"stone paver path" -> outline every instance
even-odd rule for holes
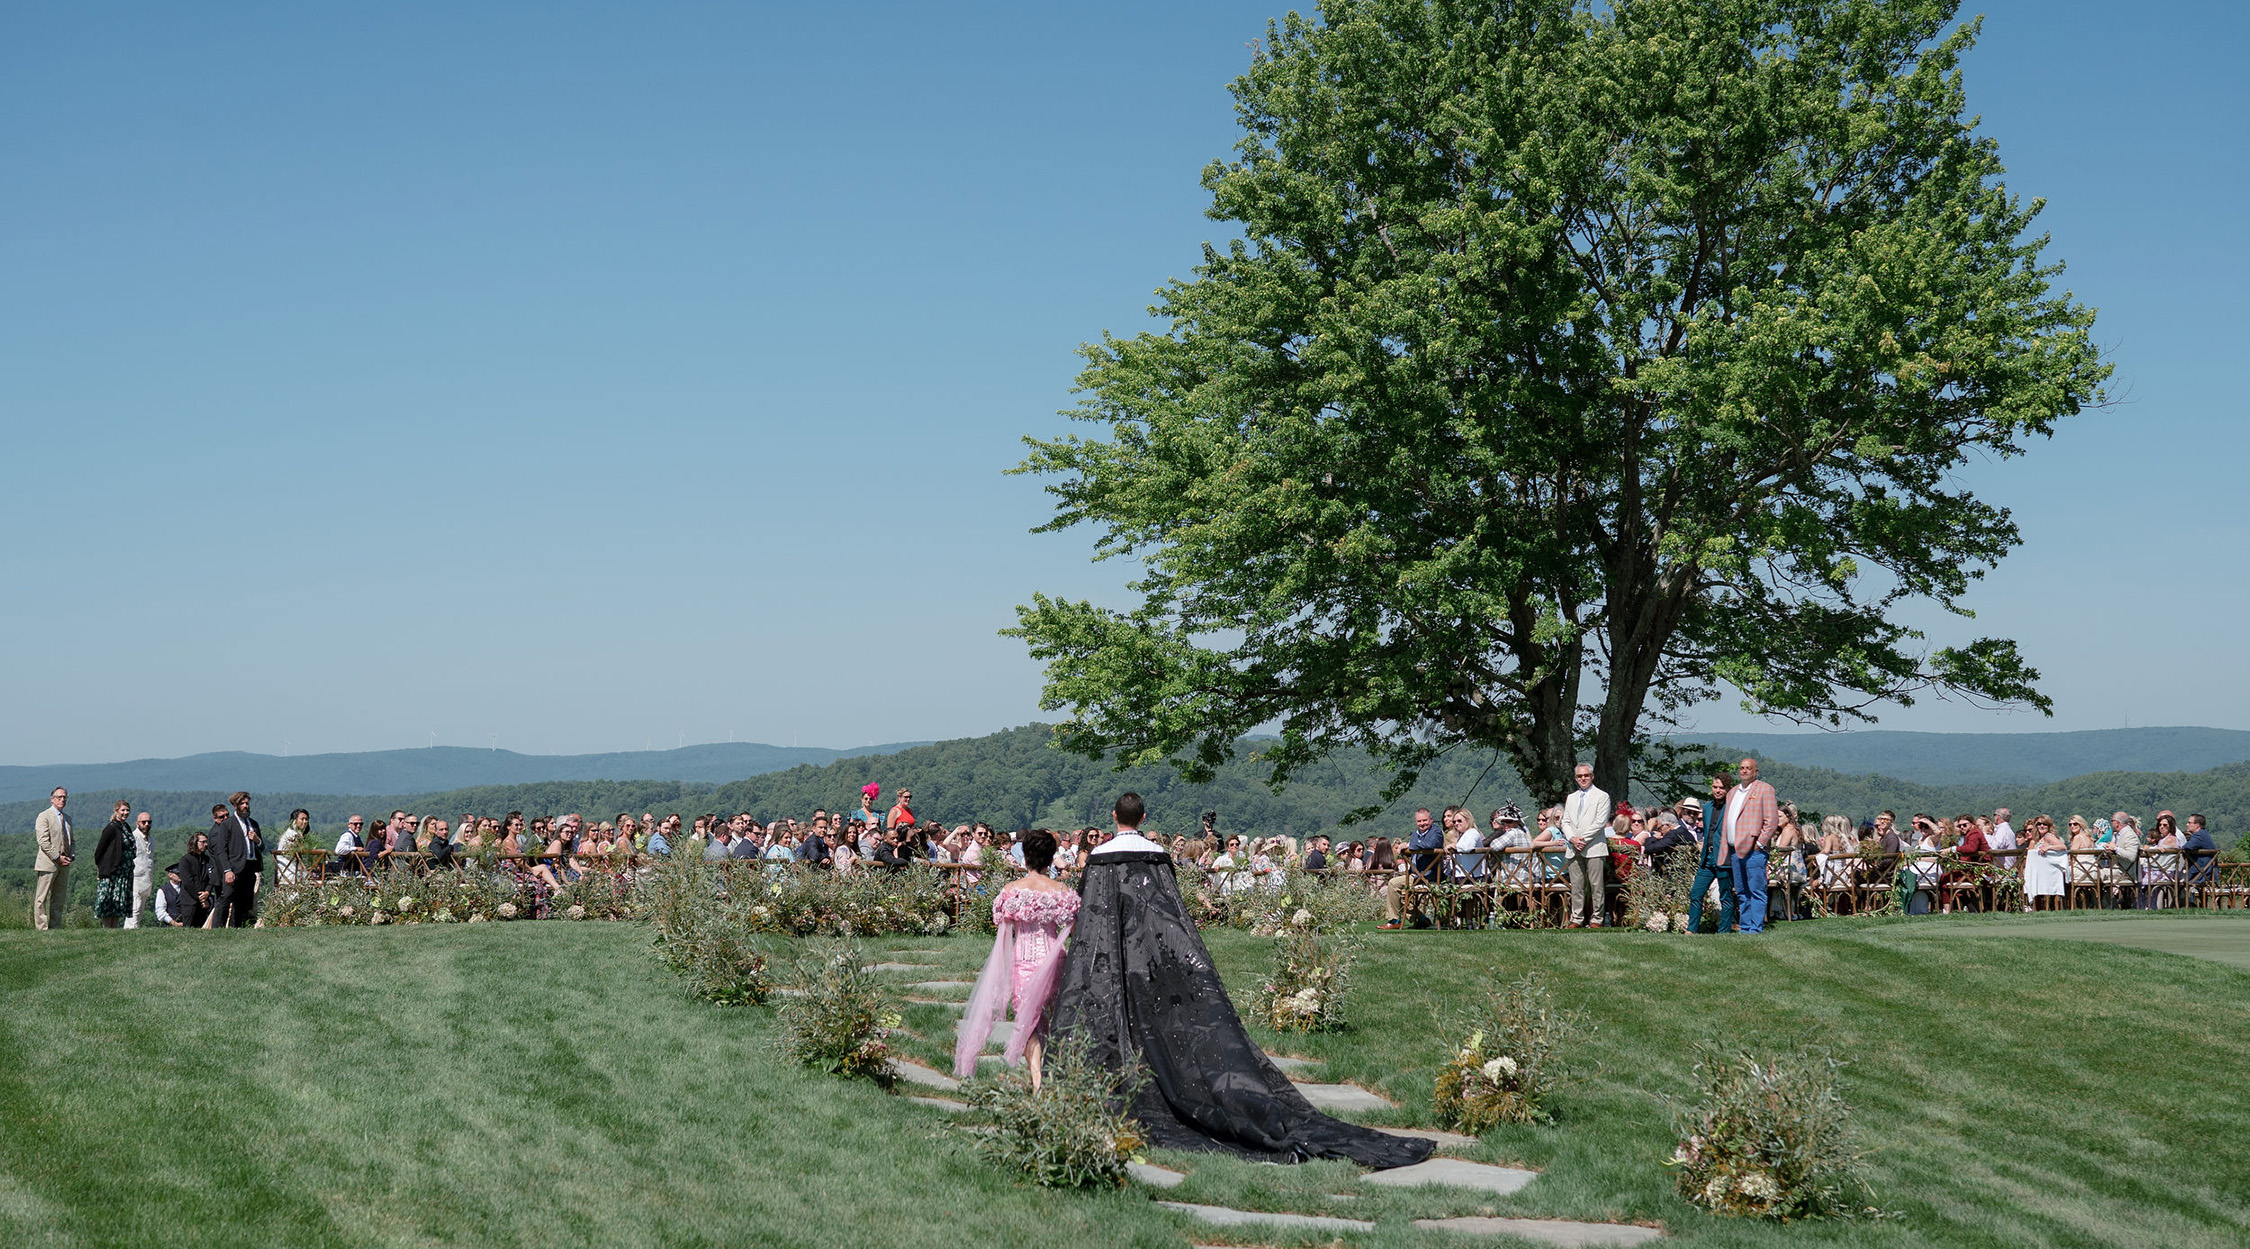
[[[1457,1133],[1433,1129],[1379,1127],[1375,1130],[1394,1136],[1430,1140],[1440,1148],[1459,1148],[1473,1146],[1479,1143],[1478,1138]]]
[[[1316,1108],[1325,1111],[1366,1111],[1394,1109],[1396,1104],[1376,1094],[1352,1085],[1293,1082],[1298,1091]]]
[[[1470,1162],[1449,1158],[1435,1158],[1419,1164],[1369,1173],[1362,1178],[1365,1183],[1394,1187],[1413,1187],[1437,1185],[1474,1189],[1503,1195],[1518,1192],[1539,1176],[1537,1172]]]
[[[1308,1069],[1317,1065],[1314,1061],[1268,1053],[1267,1057],[1277,1067],[1286,1072]]]
[[[1186,1174],[1147,1163],[1129,1163],[1127,1167],[1128,1176],[1133,1180],[1149,1187],[1168,1189],[1175,1187],[1184,1182]]]
[[[948,1007],[955,1010],[964,1010],[967,1003],[953,1000],[912,996],[908,996],[903,999],[910,1004],[939,1006]]]
[[[1234,1210],[1223,1207],[1164,1201],[1156,1204],[1191,1216],[1204,1222],[1219,1226],[1269,1226],[1308,1230],[1343,1231],[1364,1231],[1373,1229],[1375,1224],[1368,1221],[1305,1215]]]
[[[936,965],[892,962],[886,962],[869,965],[867,970],[879,972],[928,970],[933,969]]]
[[[908,987],[914,989],[927,990],[957,987],[973,987],[974,981],[952,980],[935,980],[911,983]]]
[[[1663,1235],[1662,1230],[1634,1225],[1587,1223],[1553,1220],[1483,1217],[1459,1217],[1455,1218],[1415,1220],[1415,1227],[1477,1235],[1508,1235],[1573,1249],[1581,1247],[1639,1245],[1660,1239]]]
[[[943,1091],[957,1091],[962,1083],[952,1077],[916,1063],[900,1061],[893,1061],[893,1071],[898,1078],[912,1084]]]

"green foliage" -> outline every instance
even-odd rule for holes
[[[1592,1032],[1582,1013],[1558,1008],[1548,981],[1535,971],[1515,981],[1502,981],[1496,976],[1486,990],[1484,1005],[1458,1017],[1450,1034],[1460,1039],[1434,1081],[1433,1108],[1441,1122],[1477,1135],[1501,1124],[1552,1123],[1548,1099],[1565,1078],[1559,1069],[1561,1051],[1574,1040]]]
[[[1291,866],[1257,887],[1232,889],[1224,888],[1226,872],[1213,873],[1186,863],[1176,867],[1178,882],[1191,919],[1201,928],[1231,927],[1273,936],[1289,930],[1298,911],[1309,912],[1316,931],[1340,932],[1353,923],[1374,922],[1381,914],[1381,903],[1366,877],[1339,873],[1313,874]]]
[[[369,880],[354,875],[263,889],[259,896],[258,920],[267,927],[310,927],[431,923],[481,923],[533,918],[529,897],[519,894],[514,882],[470,862],[457,869],[418,873],[405,866],[395,866]]]
[[[971,1088],[972,1104],[993,1122],[990,1130],[974,1129],[975,1145],[987,1160],[1045,1186],[1061,1188],[1116,1187],[1125,1184],[1127,1166],[1144,1145],[1135,1122],[1118,1108],[1130,1103],[1144,1077],[1137,1068],[1130,1074],[1110,1071],[1090,1059],[1085,1038],[1063,1038],[1047,1048],[1040,1090],[1033,1091],[1027,1070],[1008,1069]]]
[[[1824,1052],[1806,1050],[1761,1058],[1746,1054],[1725,1055],[1705,1050],[1694,1071],[1699,1093],[1694,1103],[1675,1105],[1679,1143],[1670,1161],[1681,1196],[1713,1213],[1784,1220],[1880,1213],[1866,1203],[1873,1195],[1864,1177],[1852,1113],[1836,1084],[1840,1063]]]
[[[1626,925],[1656,932],[1685,933],[1697,864],[1693,847],[1676,851],[1668,857],[1661,871],[1643,861],[1625,883]]]
[[[889,1037],[902,1021],[893,995],[867,967],[862,949],[851,940],[814,945],[796,961],[791,979],[795,993],[784,996],[777,1011],[781,1023],[780,1050],[792,1060],[846,1079],[863,1077],[887,1087],[895,1080]]]
[[[1272,969],[1253,990],[1252,1012],[1259,1021],[1279,1032],[1335,1031],[1344,1026],[1352,970],[1363,948],[1358,938],[1349,932],[1321,930],[1312,911],[1300,908],[1285,923],[1275,938]]]
[[[1163,330],[1087,346],[1079,416],[1101,434],[1034,440],[1020,470],[1049,476],[1058,507],[1047,529],[1092,526],[1099,557],[1131,556],[1143,571],[1130,612],[1036,595],[1013,631],[1048,668],[1042,706],[1069,710],[1064,739],[1075,750],[1212,778],[1253,725],[1280,724],[1262,763],[1277,784],[1349,745],[1396,773],[1392,798],[1446,751],[1505,755],[1535,796],[1559,799],[1582,747],[1612,794],[1682,711],[1732,685],[1757,712],[1837,724],[1928,690],[2046,707],[2013,643],[1988,637],[1932,649],[1895,609],[1919,599],[1956,611],[1971,583],[2020,541],[2009,514],[1957,479],[1962,464],[2012,458],[2104,393],[2092,311],[2055,289],[2031,203],[2007,190],[1996,145],[1969,116],[1959,62],[1976,34],[1943,0],[1540,0],[1494,7],[1415,0],[1326,0],[1317,21],[1289,14],[1232,87],[1244,133],[1234,160],[1208,166],[1209,215],[1243,234],[1158,295]]]
[[[684,980],[690,995],[721,1005],[763,1005],[771,990],[767,951],[753,934],[712,910],[659,935],[656,945],[658,954],[669,967]]]
[[[730,913],[752,931],[799,936],[855,937],[896,934],[937,935],[949,930],[945,879],[937,870],[919,866],[897,871],[864,868],[846,875],[820,870],[790,870],[770,876],[743,871],[736,874]]]

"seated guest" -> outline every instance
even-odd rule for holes
[[[1491,822],[1494,831],[1489,844],[1495,854],[1490,869],[1501,885],[1519,888],[1529,884],[1533,878],[1533,837],[1525,826],[1522,812],[1518,804],[1510,803],[1492,813]],[[1521,899],[1514,899],[1516,905],[1521,905]]]
[[[1928,914],[1941,889],[1944,873],[1941,857],[1941,831],[1934,819],[1918,814],[1913,820],[1913,829],[1918,838],[1908,856],[1908,872],[1913,890],[1909,898],[1908,913],[1914,915]]]
[[[180,879],[185,910],[180,916],[185,927],[201,928],[212,914],[220,882],[215,878],[213,865],[209,855],[210,840],[207,833],[197,832],[189,840],[187,851],[174,866]]]
[[[1330,840],[1327,835],[1316,835],[1310,839],[1303,863],[1304,870],[1311,872],[1326,872],[1330,866],[1330,858],[1329,854]]]
[[[755,835],[750,829],[749,820],[738,820],[737,831],[729,849],[729,857],[735,860],[757,861],[763,857],[763,849],[759,844]]]
[[[181,866],[178,862],[165,868],[165,883],[154,899],[155,921],[158,926],[187,927],[187,916],[192,913],[195,904],[193,896],[186,892],[182,881]]]
[[[2182,847],[2189,882],[2196,884],[2208,883],[2213,877],[2218,854],[2214,839],[2207,829],[2205,817],[2201,814],[2190,814],[2187,818],[2187,834]]]
[[[2061,905],[2070,875],[2070,843],[2058,833],[2052,816],[2032,817],[2025,825],[2024,887],[2027,910],[2056,909]]]
[[[2115,889],[2119,906],[2130,908],[2137,902],[2138,870],[2143,848],[2142,836],[2136,817],[2120,810],[2113,815],[2110,828],[2111,836],[2107,847],[2111,852],[2102,869],[2102,881]]]
[[[1671,811],[1659,813],[1657,831],[1642,843],[1642,852],[1651,870],[1662,871],[1670,861],[1672,854],[1682,849],[1693,850],[1697,845],[1696,834],[1679,815]]]
[[[1840,815],[1830,815],[1823,818],[1819,843],[1820,879],[1823,886],[1830,888],[1849,888],[1853,882],[1853,857],[1859,852],[1859,840],[1848,817]]]
[[[2140,909],[2165,909],[2175,904],[2177,888],[2181,878],[2179,849],[2184,844],[2173,812],[2159,812],[2152,835],[2153,842],[2142,855],[2138,882],[2140,886],[2138,902]]]

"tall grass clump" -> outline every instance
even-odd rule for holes
[[[722,1005],[757,1005],[765,1002],[771,990],[768,955],[760,939],[727,912],[717,894],[719,874],[699,862],[668,865],[653,876],[646,890],[651,918],[656,929],[655,948],[660,958],[683,979],[691,996]]]
[[[1041,1089],[1033,1092],[1026,1070],[1010,1069],[972,1089],[973,1105],[994,1123],[990,1129],[978,1128],[975,1137],[980,1153],[990,1162],[1048,1187],[1071,1188],[1123,1185],[1127,1166],[1144,1146],[1137,1122],[1118,1108],[1129,1104],[1144,1078],[1137,1067],[1130,1072],[1109,1071],[1090,1057],[1088,1043],[1082,1036],[1057,1039],[1046,1051]]]
[[[779,1043],[784,1054],[797,1062],[845,1078],[865,1077],[887,1088],[895,1079],[889,1038],[902,1019],[892,995],[866,966],[864,953],[856,943],[839,941],[814,950],[795,964],[795,995],[782,998],[778,1013],[782,1025]]]
[[[1559,1008],[1546,982],[1535,972],[1511,982],[1496,980],[1487,988],[1484,1003],[1459,1017],[1450,1031],[1459,1041],[1435,1081],[1434,1108],[1441,1121],[1458,1130],[1476,1135],[1502,1124],[1552,1123],[1548,1098],[1565,1080],[1559,1054],[1571,1041],[1592,1031],[1581,1014]]]
[[[1766,1057],[1703,1051],[1693,1073],[1699,1089],[1694,1102],[1674,1104],[1679,1142],[1669,1161],[1679,1190],[1688,1201],[1721,1215],[1784,1220],[1878,1214],[1864,1175],[1851,1111],[1837,1085],[1841,1063],[1825,1052],[1809,1049]]]

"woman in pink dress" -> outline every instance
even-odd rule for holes
[[[1034,1092],[1040,1088],[1044,1015],[1056,988],[1065,943],[1079,906],[1079,894],[1051,879],[1050,872],[1058,846],[1053,834],[1035,829],[1022,840],[1026,874],[1000,891],[992,906],[997,933],[994,948],[979,978],[963,1016],[956,1052],[956,1073],[963,1079],[974,1077],[978,1057],[997,1020],[1012,1002],[1016,1026],[1005,1048],[1005,1059],[1012,1067],[1028,1056]]]

